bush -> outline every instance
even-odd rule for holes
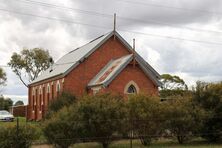
[[[126,117],[126,111],[123,98],[119,96],[115,96],[110,94],[98,94],[94,96],[86,96],[81,99],[80,100],[76,107],[77,109],[78,121],[81,121],[81,136],[92,141],[100,142],[103,146],[103,148],[107,148],[110,143],[111,143],[113,139],[112,137],[120,134],[123,128],[126,123],[124,120]]]
[[[134,95],[130,96],[128,106],[129,119],[131,120],[133,126],[132,128],[135,135],[136,136],[138,136],[140,140],[143,145],[148,145],[151,143],[152,139],[156,138],[161,133],[162,121],[161,121],[164,110],[162,109],[164,109],[160,103],[160,99],[156,97],[144,95],[138,94],[140,95]]]
[[[192,96],[188,95],[190,96],[178,96],[172,99],[171,101],[165,102],[165,106],[167,110],[166,109],[165,116],[166,120],[165,124],[165,128],[171,132],[172,136],[178,137],[177,138],[178,142],[181,144],[190,139],[193,134],[198,133],[199,130],[202,126],[203,122],[203,118],[205,114],[205,112],[200,108],[193,103]]]
[[[220,142],[222,139],[222,117],[221,119],[222,111],[222,82],[218,83],[213,83],[197,82],[197,84],[194,93],[194,101],[195,99],[197,105],[201,106],[205,111],[209,113],[209,114],[205,120],[203,128],[199,131],[203,134],[201,135],[210,142]]]
[[[75,143],[78,139],[79,133],[78,135],[78,130],[79,128],[75,126],[79,126],[78,125],[75,119],[70,117],[74,117],[76,116],[76,112],[70,108],[66,107],[65,107],[59,111],[52,116],[52,118],[51,118],[44,123],[43,132],[49,143],[54,144],[56,147],[67,148],[71,145]]]
[[[0,147],[3,148],[7,148],[11,147],[16,148],[28,148],[30,147],[33,140],[37,140],[40,136],[40,132],[39,134],[36,129],[32,126],[28,126],[28,125],[26,126],[20,126],[17,130],[17,127],[16,126],[12,126],[2,127],[0,129]]]
[[[85,96],[79,99],[78,103],[74,103],[68,107],[64,107],[56,113],[53,114],[49,120],[46,120],[45,125],[43,131],[49,142],[53,144],[58,147],[66,148],[75,143],[79,141],[84,141],[82,142],[90,141],[94,141],[102,143],[103,147],[107,148],[111,141],[113,140],[112,137],[115,134],[121,133],[121,130],[124,125],[124,119],[126,115],[123,99],[121,97],[108,94],[99,94],[101,95],[89,96]]]
[[[64,107],[64,106],[68,106],[67,107],[74,103],[76,101],[76,97],[72,94],[68,92],[62,92],[62,94],[60,95],[54,100],[50,102],[48,110],[46,117],[47,118],[49,118],[53,113],[58,111]]]

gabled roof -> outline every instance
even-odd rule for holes
[[[71,69],[75,67],[82,61],[87,57],[105,41],[112,33],[112,32],[101,36],[91,41],[87,44],[81,47],[75,49],[71,51],[62,57],[55,63],[53,64],[52,68],[50,68],[45,71],[31,83],[31,84],[47,79],[60,75],[68,73]]]
[[[90,55],[111,37],[114,35],[118,38],[123,45],[131,52],[132,52],[132,48],[116,31],[112,31],[93,40],[87,44],[72,51],[68,53],[61,58],[55,63],[54,62],[53,66],[45,71],[37,78],[30,84],[32,84],[48,79],[58,76],[65,76],[77,66],[86,58]],[[160,85],[161,83],[159,82],[160,76],[142,57],[138,54],[136,52],[135,56],[137,61],[141,66],[141,67],[149,76],[155,84]]]
[[[131,53],[130,55],[124,56],[120,58],[114,60],[113,58],[109,63],[108,61],[108,63],[93,79],[89,82],[88,87],[91,87],[101,85],[106,86],[121,72],[130,62],[133,58],[133,56]]]

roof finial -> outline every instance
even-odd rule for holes
[[[114,36],[114,41],[116,38],[116,13],[114,13],[114,28],[113,32]]]
[[[116,13],[114,13],[114,33],[116,30]]]

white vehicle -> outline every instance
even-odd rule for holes
[[[14,121],[14,116],[7,111],[5,110],[1,110],[0,113],[0,121]]]

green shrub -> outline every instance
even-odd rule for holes
[[[123,128],[126,124],[125,117],[126,119],[126,109],[124,103],[124,101],[122,97],[109,94],[98,94],[94,96],[86,96],[82,98],[81,98],[76,107],[78,116],[77,120],[80,121],[81,136],[92,141],[98,142],[102,144],[103,148],[107,148],[108,146],[112,141],[114,136],[121,134]]]
[[[48,110],[46,117],[47,118],[49,118],[53,113],[58,111],[64,107],[65,106],[67,107],[74,103],[76,101],[76,97],[72,94],[68,92],[62,92],[62,94],[60,95],[54,100],[50,102]]]
[[[161,127],[162,123],[161,119],[164,111],[159,98],[156,97],[141,94],[137,95],[134,95],[130,96],[129,100],[128,105],[129,110],[128,111],[130,120],[131,120],[132,127],[131,127],[134,133],[140,140],[143,145],[148,145],[151,143],[152,139],[156,138],[160,134],[162,129]]]
[[[76,116],[76,112],[73,110],[67,107],[65,107],[56,113],[55,112],[51,119],[45,121],[43,129],[43,132],[49,143],[54,144],[56,147],[67,148],[71,145],[75,143],[78,139],[78,127],[75,126],[79,126],[78,125],[74,118],[70,118],[74,116]]]
[[[202,127],[203,123],[203,119],[205,115],[205,112],[199,106],[195,105],[193,101],[192,96],[188,95],[189,96],[174,96],[174,98],[168,102],[164,102],[166,110],[165,115],[166,120],[165,121],[165,128],[171,132],[172,136],[175,136],[180,144],[182,144],[188,140],[192,138],[191,137],[197,133],[198,134],[199,129]]]
[[[213,83],[197,82],[197,84],[194,93],[194,99],[196,102],[196,104],[203,108],[205,111],[209,113],[207,117],[204,121],[204,125],[202,129],[199,131],[203,134],[201,135],[210,142],[221,142],[222,140],[222,117],[221,119],[222,111],[222,82],[217,83]]]
[[[16,148],[28,148],[30,147],[33,140],[37,140],[39,138],[40,134],[40,133],[37,132],[36,128],[32,127],[34,126],[30,126],[26,125],[28,126],[21,126],[17,128],[16,126],[12,126],[0,127],[0,147],[3,148],[7,148],[11,147]]]

